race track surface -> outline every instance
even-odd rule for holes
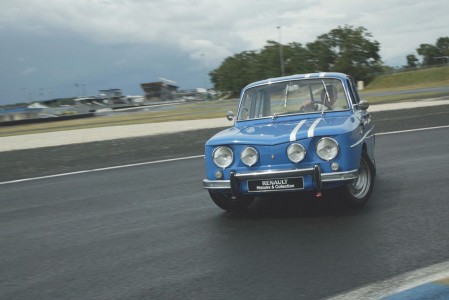
[[[246,213],[225,213],[213,204],[201,184],[204,174],[204,162],[201,157],[21,182],[0,184],[0,299],[321,299],[422,267],[449,260],[449,205],[448,196],[449,128],[445,127],[419,131],[389,133],[396,131],[449,125],[448,106],[399,111],[372,113],[378,135],[376,139],[377,175],[373,195],[367,206],[360,210],[347,209],[339,200],[327,194],[323,199],[289,197],[257,199]],[[182,157],[202,155],[205,140],[214,133],[216,129],[165,135],[0,153],[0,182],[33,177]]]

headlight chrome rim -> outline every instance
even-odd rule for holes
[[[251,147],[245,147],[242,151],[240,157],[242,162],[246,165],[250,167],[256,164],[259,160],[259,154],[257,150],[255,148]]]
[[[339,151],[339,147],[338,143],[335,139],[328,137],[323,137],[317,142],[316,147],[316,153],[321,160],[329,161],[334,159],[338,155]]]
[[[287,155],[291,162],[298,163],[305,159],[306,153],[305,147],[298,143],[294,143],[290,145],[289,145],[287,149]],[[296,154],[296,158],[295,156]]]
[[[212,154],[212,158],[215,165],[219,167],[224,169],[228,167],[233,163],[234,159],[234,154],[231,148],[230,148],[226,146],[220,146],[215,148]]]

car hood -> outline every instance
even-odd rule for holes
[[[320,136],[331,136],[343,134],[353,131],[359,124],[353,116],[346,116],[332,117],[322,116],[324,117],[298,119],[294,121],[290,120],[283,122],[280,118],[262,123],[240,122],[233,127],[222,131],[217,134],[208,141],[207,145],[239,144],[262,145],[274,145],[309,138]]]

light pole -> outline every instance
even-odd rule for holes
[[[24,101],[28,100],[27,99],[28,91],[27,93],[27,88],[23,87],[24,88],[20,88],[24,91]]]
[[[44,89],[43,88],[39,88],[39,95],[42,101],[44,100]]]
[[[278,26],[277,27],[279,34],[279,50],[280,62],[281,72],[281,76],[284,76],[285,74],[284,64],[283,51],[282,43],[281,38],[281,28],[282,27]]]
[[[49,89],[47,90],[48,94],[49,100],[53,100],[54,96],[54,90]]]
[[[204,75],[202,76],[204,81],[204,87],[207,91],[207,75],[206,64],[205,55],[206,54],[202,53],[200,54],[202,59],[201,58],[203,67],[202,73],[203,71]]]
[[[75,93],[77,96],[77,97],[81,97],[80,88],[80,87],[79,83],[74,83],[75,89],[76,90]]]

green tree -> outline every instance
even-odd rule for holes
[[[449,37],[441,37],[437,39],[437,40],[435,45],[427,44],[421,44],[416,50],[419,55],[422,56],[423,65],[430,66],[448,62],[449,50]]]
[[[306,45],[309,56],[309,63],[311,70],[318,72],[321,71],[330,71],[335,62],[336,58],[336,53],[332,50],[333,46],[332,42],[327,35],[322,35],[317,38],[317,40],[313,42]]]
[[[439,50],[441,55],[446,56],[448,56],[449,54],[449,37],[439,37],[441,38],[437,39],[436,46]]]
[[[421,56],[423,57],[423,62],[422,60],[423,65],[428,66],[436,65],[439,64],[438,60],[434,58],[437,57],[441,56],[441,52],[439,48],[437,46],[429,44],[421,44],[417,49],[417,53]]]
[[[418,60],[414,54],[410,54],[406,56],[407,64],[405,67],[406,68],[416,68],[418,65],[419,60]]]
[[[256,53],[252,51],[245,51],[235,55],[231,57],[226,58],[219,68],[214,70],[209,73],[212,82],[215,88],[221,91],[229,92],[233,94],[238,94],[242,87],[243,86],[253,81],[252,69],[256,58]]]
[[[316,41],[309,43],[304,47],[299,43],[294,42],[283,46],[285,71],[285,75],[323,71],[331,71],[347,73],[359,80],[369,81],[373,74],[381,69],[381,61],[379,53],[380,46],[378,42],[369,40],[373,36],[363,27],[355,27],[347,25],[332,30],[328,33],[319,36]],[[280,54],[279,43],[268,40],[266,45],[259,51],[245,51],[226,58],[220,67],[209,73],[215,88],[222,91],[232,92],[236,96],[245,85],[251,82],[263,79],[280,76]]]
[[[315,70],[315,65],[312,57],[310,54],[310,52],[299,43],[293,42],[284,47],[285,67],[285,73],[289,75],[295,74],[306,73],[311,72]]]
[[[379,42],[369,40],[373,36],[363,27],[355,27],[348,25],[331,30],[328,34],[320,35],[317,41],[325,44],[333,54],[321,57],[321,61],[327,60],[329,70],[346,73],[351,75],[359,80],[369,81],[374,73],[380,69],[381,65],[381,58],[379,54],[380,46]]]
[[[436,45],[440,52],[441,56],[439,57],[443,63],[445,62],[448,66],[449,64],[449,37],[441,37],[437,40]]]
[[[253,70],[254,80],[255,81],[267,78],[278,77],[281,73],[280,64],[279,47],[279,43],[269,40],[267,43],[257,56],[256,63]]]
[[[427,66],[439,65],[440,64],[449,63],[449,37],[441,37],[437,39],[437,40],[435,45],[429,44],[421,44],[416,50],[418,55],[422,56],[422,65]],[[410,65],[419,62],[413,54],[411,54],[406,57],[408,65],[404,67],[410,67]]]

